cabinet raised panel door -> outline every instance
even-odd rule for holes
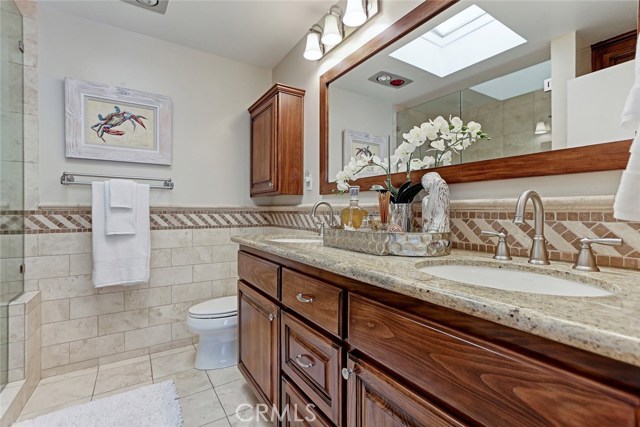
[[[266,404],[278,406],[279,398],[278,392],[279,386],[278,342],[279,319],[280,312],[278,306],[259,293],[240,281],[238,282],[239,300],[239,368],[244,374],[253,390],[262,402]]]
[[[464,425],[426,400],[378,369],[367,363],[350,355],[346,368],[342,372],[343,376],[347,381],[347,412],[348,418],[347,427],[447,427]]]
[[[275,113],[275,104],[276,98],[272,98],[253,114],[251,121],[252,142],[251,149],[251,188],[254,193],[272,192],[274,184],[274,143],[276,139],[274,123]]]

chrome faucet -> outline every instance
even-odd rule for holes
[[[329,208],[330,212],[330,218],[329,227],[333,227],[335,219],[334,218],[334,211],[332,206],[328,202],[324,201],[319,201],[314,205],[312,209],[311,214],[316,224],[320,227],[319,232],[319,236],[324,236],[324,230],[327,224],[320,218],[319,220],[317,217],[317,210],[321,205],[325,205]]]
[[[525,223],[524,216],[526,205],[529,199],[532,200],[534,208],[534,231],[535,233],[530,251],[529,263],[539,265],[549,265],[548,254],[546,246],[546,240],[544,236],[544,210],[542,201],[538,193],[532,190],[525,190],[520,196],[517,202],[515,210],[515,217],[513,222],[520,225]]]

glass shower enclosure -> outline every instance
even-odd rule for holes
[[[24,167],[23,110],[23,19],[13,0],[0,0],[0,392],[10,378],[11,365],[9,359],[11,343],[9,327],[9,303],[23,292],[24,230],[23,171]]]

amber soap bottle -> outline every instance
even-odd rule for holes
[[[342,210],[340,216],[342,225],[344,229],[356,229],[360,228],[364,217],[368,215],[367,211],[359,206],[359,186],[351,186],[349,189],[350,199],[350,203],[348,207]]]

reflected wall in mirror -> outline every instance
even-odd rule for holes
[[[619,120],[626,96],[633,82],[633,62],[618,63],[598,71],[592,71],[592,45],[635,29],[638,10],[637,0],[543,1],[524,0],[511,2],[478,0],[474,1],[426,1],[395,24],[321,77],[321,135],[321,194],[328,194],[336,188],[330,183],[344,166],[342,136],[345,129],[389,138],[391,152],[404,141],[403,135],[422,123],[440,117],[458,116],[465,122],[479,122],[492,140],[479,140],[452,157],[453,166],[440,168],[449,183],[625,168],[628,154],[625,150],[634,134],[619,128]],[[495,34],[503,26],[517,35],[516,45],[483,60],[483,47],[503,44],[508,37]],[[594,162],[593,154],[606,149],[599,144],[624,140],[606,147],[607,162]],[[415,159],[430,153],[430,140],[414,152]],[[366,191],[376,179],[358,179],[358,184]],[[393,182],[402,182],[404,174],[398,174]],[[414,181],[425,171],[418,171]]]

